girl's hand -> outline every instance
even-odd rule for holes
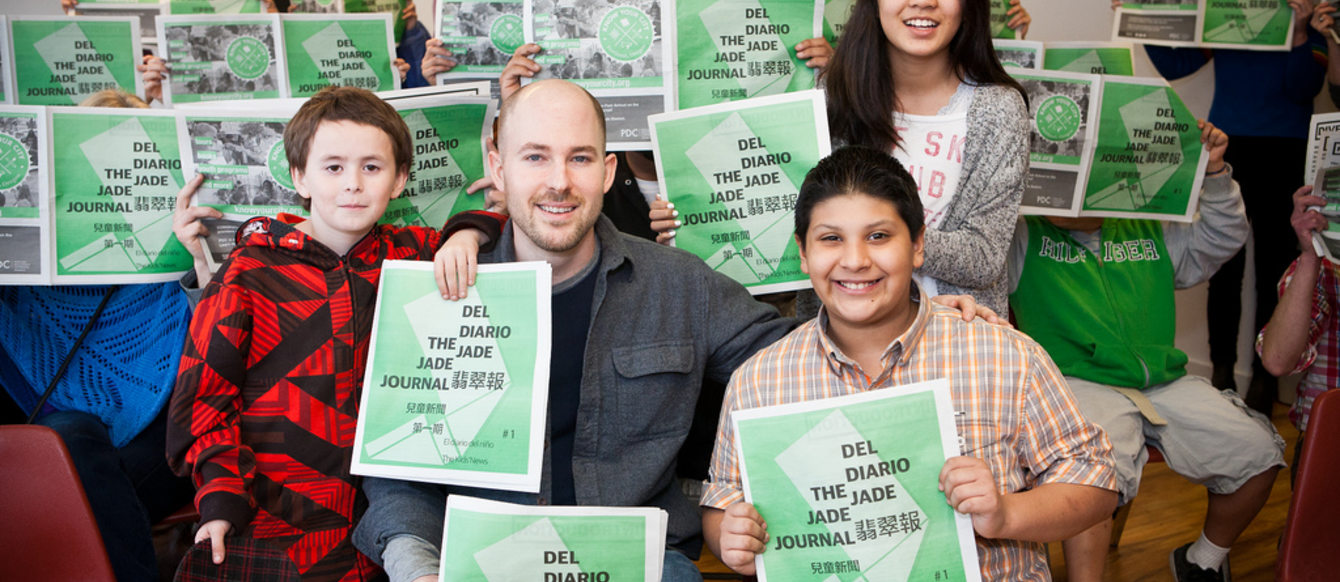
[[[670,202],[660,198],[652,201],[649,216],[651,229],[657,233],[656,242],[666,245],[670,244],[675,236],[675,228],[681,226],[681,222],[677,220],[678,212]]]
[[[817,37],[802,41],[796,45],[797,57],[806,61],[807,67],[814,69],[820,69],[824,68],[830,59],[834,51],[833,47],[823,37]]]
[[[1018,34],[1021,40],[1025,39],[1031,22],[1031,17],[1026,9],[1021,5],[1020,0],[1010,0],[1010,7],[1006,13],[1006,17],[1011,17],[1007,24],[1008,27],[1015,30]],[[1119,0],[1113,5],[1119,4]]]

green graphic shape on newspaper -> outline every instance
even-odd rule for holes
[[[1126,47],[1096,48],[1045,48],[1044,66],[1045,70],[1056,70],[1089,74],[1105,74],[1131,76],[1134,72],[1131,50]]]
[[[134,64],[139,60],[134,51],[130,24],[123,22],[71,22],[52,20],[48,21],[17,21],[13,23],[14,68],[16,73],[15,102],[27,105],[74,105],[96,92],[106,89],[120,88],[133,93],[136,89]]]
[[[1289,29],[1294,14],[1289,5],[1282,0],[1275,2],[1264,2],[1260,0],[1210,0],[1205,7],[1202,41],[1206,43],[1222,43],[1244,45],[1277,46],[1287,46]]]
[[[823,11],[823,36],[829,43],[835,47],[844,31],[855,4],[854,0],[826,0]]]
[[[602,50],[613,59],[620,62],[633,62],[643,57],[652,48],[654,29],[650,19],[643,11],[632,6],[622,5],[609,10],[602,19],[598,31],[598,37]]]
[[[268,70],[271,56],[265,44],[257,38],[246,36],[242,36],[233,40],[228,46],[225,53],[226,62],[232,72],[241,79],[250,80],[260,77]]]
[[[281,139],[275,142],[271,147],[267,157],[267,168],[271,176],[277,183],[290,190],[296,189],[293,182],[284,141]]]
[[[7,190],[17,186],[27,179],[32,166],[31,159],[27,148],[19,139],[4,133],[0,133],[0,190]]]
[[[62,169],[55,173],[57,250],[56,275],[151,275],[186,271],[192,266],[192,258],[173,236],[172,215],[177,192],[183,184],[175,121],[171,116],[80,115],[53,113],[53,166]]]
[[[497,582],[538,579],[542,571],[546,580],[643,580],[645,568],[645,518],[608,516],[503,516],[452,509],[450,530],[445,543],[444,564],[447,580],[482,580]],[[560,555],[574,563],[558,563]]]
[[[989,15],[990,23],[990,31],[992,38],[1003,39],[1016,39],[1017,35],[1016,31],[1007,25],[1011,17],[1007,13],[1010,7],[1009,0],[990,0],[990,11]]]
[[[489,31],[489,40],[497,50],[510,55],[524,43],[524,25],[521,17],[514,14],[503,14],[494,20]]]
[[[169,13],[174,15],[181,14],[253,14],[262,12],[260,0],[169,0]]]
[[[432,468],[520,475],[527,474],[531,399],[536,336],[535,271],[480,274],[468,298],[445,305],[430,276],[400,270],[383,271],[376,352],[365,391],[369,391],[369,405],[359,412],[368,416],[362,450],[358,451],[361,464]],[[464,314],[461,318],[425,317],[424,313],[443,313],[443,308]]]
[[[288,47],[288,70],[293,97],[307,97],[329,85],[352,86],[374,91],[393,90],[395,86],[392,77],[391,57],[388,51],[389,41],[385,20],[368,20],[315,21],[295,20],[284,22],[285,43]]]
[[[1203,151],[1196,118],[1169,87],[1118,82],[1110,79],[1105,82],[1096,148],[1084,199],[1083,210],[1091,210],[1184,215],[1190,205]]]
[[[737,426],[740,451],[748,475],[753,503],[768,524],[769,544],[761,557],[769,582],[814,582],[832,580],[886,581],[922,580],[967,581],[953,511],[937,488],[939,473],[946,459],[938,435],[942,435],[932,392],[922,392],[893,398],[770,417],[740,419]]]
[[[1039,105],[1035,117],[1039,134],[1049,141],[1057,142],[1069,140],[1077,133],[1082,123],[1083,116],[1078,105],[1069,96],[1057,94],[1048,98]]]

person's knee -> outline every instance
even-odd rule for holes
[[[695,564],[684,553],[668,548],[665,551],[662,581],[667,582],[702,582],[703,578]]]
[[[76,411],[58,411],[47,415],[38,420],[38,424],[49,427],[59,435],[73,455],[78,450],[84,447],[105,445],[110,446],[110,438],[107,428],[98,417],[87,413]]]

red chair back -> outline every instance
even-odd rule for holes
[[[1335,498],[1336,484],[1340,482],[1340,390],[1329,390],[1314,400],[1302,449],[1297,460],[1298,470],[1277,566],[1277,582],[1336,581],[1340,562],[1336,552],[1340,547],[1340,507]]]
[[[57,434],[48,427],[29,425],[2,425],[0,429],[0,553],[0,580],[56,580],[115,581],[101,537],[83,489],[66,448]]]

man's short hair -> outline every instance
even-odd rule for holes
[[[509,114],[523,96],[529,93],[537,83],[532,83],[514,93],[502,103],[498,116],[495,142],[501,147],[500,139]],[[598,100],[583,88],[576,84],[565,81],[561,82],[570,84],[581,91],[592,105],[595,116],[598,121],[601,138],[600,144],[601,152],[605,152],[606,144],[605,138],[606,130],[606,123],[604,111]]]
[[[394,162],[397,172],[408,173],[412,163],[413,148],[409,130],[403,119],[394,108],[371,92],[361,88],[337,86],[326,86],[308,99],[288,123],[283,134],[287,160],[292,170],[305,171],[312,141],[321,123],[329,121],[350,121],[380,129],[387,135],[391,143]],[[310,211],[310,199],[303,198],[303,208]]]
[[[814,207],[825,200],[836,196],[860,193],[891,203],[914,238],[924,225],[924,214],[915,181],[897,160],[886,152],[863,146],[847,146],[837,149],[808,172],[800,188],[795,209],[795,233],[800,245],[804,247]]]

